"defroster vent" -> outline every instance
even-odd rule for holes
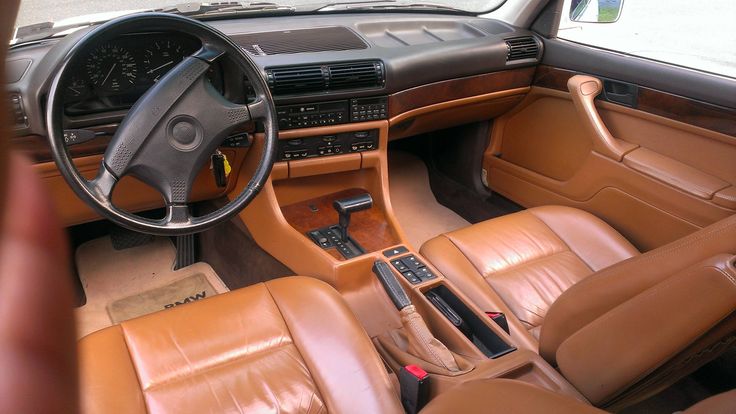
[[[318,28],[244,34],[231,36],[235,42],[252,54],[261,56],[268,55],[288,54],[310,52],[337,51],[364,49],[368,47],[366,43],[352,31],[344,27],[336,26]]]

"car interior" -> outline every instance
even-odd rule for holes
[[[9,412],[157,413],[249,412],[256,413],[736,413],[736,79],[576,42],[558,37],[561,16],[572,15],[570,0],[506,0],[487,13],[425,3],[362,2],[325,4],[318,9],[263,3],[191,4],[123,14],[77,27],[40,24],[11,30],[19,4],[10,0],[1,35],[14,41],[0,52],[6,91],[0,162],[0,333],[34,362],[0,351],[2,407]],[[617,2],[623,20],[632,1]],[[31,378],[42,366],[54,373]]]

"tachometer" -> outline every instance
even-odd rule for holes
[[[156,82],[167,72],[183,60],[185,55],[182,45],[177,42],[170,40],[158,40],[150,47],[145,50],[143,62],[145,73],[149,78]]]
[[[86,66],[89,76],[95,87],[111,91],[120,91],[128,88],[134,85],[137,77],[137,66],[133,55],[126,49],[113,43],[106,43],[95,49],[89,56]]]

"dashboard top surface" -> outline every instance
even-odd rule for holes
[[[367,13],[269,17],[210,21],[206,23],[232,37],[237,44],[240,35],[249,35],[250,40],[264,33],[320,28],[343,27],[353,32],[367,47],[356,49],[251,56],[264,72],[269,67],[380,60],[385,67],[385,83],[382,88],[370,90],[350,90],[289,96],[274,96],[276,104],[323,101],[364,96],[387,95],[428,83],[537,64],[537,58],[508,62],[505,39],[533,35],[530,31],[516,28],[495,20],[463,16],[414,13]],[[73,44],[92,28],[83,28],[65,37],[12,48],[7,59],[8,63],[30,61],[30,65],[16,82],[6,84],[6,89],[23,97],[29,127],[15,132],[19,135],[44,135],[41,108],[55,70]],[[138,86],[152,84],[153,78],[147,72],[167,62],[145,56],[146,50],[158,40],[167,41],[167,34],[152,34],[157,39],[145,39],[145,48],[128,44],[139,56],[125,57],[138,59],[138,66],[134,75]],[[110,69],[88,62],[79,75],[88,77],[86,83],[97,83],[105,93],[115,95],[115,90],[131,82],[131,74],[120,73],[118,68],[112,70],[118,75],[117,87],[112,87],[109,77],[105,85],[100,85]],[[186,51],[196,46],[181,37],[182,48]]]

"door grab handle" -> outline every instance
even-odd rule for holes
[[[625,154],[637,148],[638,146],[613,137],[603,122],[599,115],[595,106],[594,100],[597,95],[601,93],[603,86],[601,80],[591,76],[583,75],[575,75],[569,79],[567,85],[580,120],[593,141],[593,147],[594,151],[620,162],[623,158]]]

